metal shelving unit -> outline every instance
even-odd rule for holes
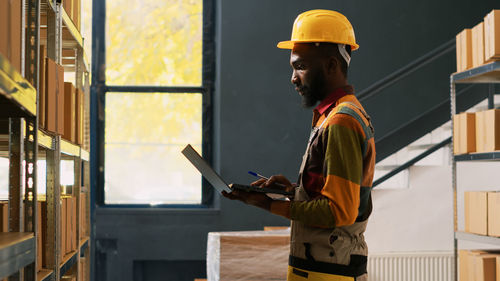
[[[454,222],[454,257],[455,265],[454,280],[458,281],[458,264],[457,260],[458,240],[464,240],[494,245],[500,245],[500,238],[462,232],[458,230],[457,213],[457,167],[456,163],[462,161],[500,161],[500,151],[485,153],[475,153],[460,155],[454,155],[451,152],[452,174],[453,204]],[[456,84],[477,83],[490,84],[490,89],[488,99],[489,109],[494,107],[493,97],[494,95],[494,84],[500,84],[500,61],[496,61],[485,65],[468,70],[463,72],[455,73],[450,76],[450,89],[451,113],[452,127],[454,126],[453,119],[453,115],[457,114],[456,107]]]
[[[88,255],[89,238],[87,234],[80,238],[80,216],[84,216],[89,225],[89,214],[80,214],[80,188],[83,173],[84,184],[88,186],[88,171],[89,152],[80,146],[64,140],[60,136],[38,128],[37,110],[38,98],[38,76],[39,47],[42,42],[47,46],[47,56],[58,63],[62,63],[62,49],[75,49],[74,64],[64,65],[66,71],[75,71],[76,87],[84,90],[90,88],[84,82],[89,84],[89,66],[83,45],[83,38],[61,5],[54,0],[25,0],[22,14],[26,16],[21,28],[27,33],[23,37],[24,55],[23,53],[24,73],[20,73],[0,53],[0,157],[9,158],[9,232],[0,233],[0,279],[9,276],[9,280],[58,280],[72,267],[77,266],[77,272],[89,269],[80,269],[80,256]],[[74,183],[72,193],[76,198],[76,234],[79,245],[76,251],[61,258],[61,227],[60,222],[61,212],[60,163],[62,159],[74,161]],[[47,210],[45,254],[46,268],[36,271],[37,244],[37,217],[37,181],[36,164],[38,158],[45,159],[47,163],[46,181],[47,191],[46,196]],[[47,17],[47,38],[40,40],[40,17],[43,15]],[[86,90],[86,100],[89,94]]]

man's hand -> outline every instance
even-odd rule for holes
[[[269,180],[264,179],[260,179],[250,184],[253,186],[258,186],[262,187],[278,189],[287,191],[288,192],[293,192],[295,189],[291,182],[284,176],[282,175],[274,175],[269,178]]]
[[[223,196],[229,199],[234,200],[238,200],[250,205],[256,206],[264,209],[269,211],[272,200],[272,199],[267,196],[263,193],[253,192],[247,192],[238,190],[234,190],[230,193],[228,193],[224,191],[222,193]]]

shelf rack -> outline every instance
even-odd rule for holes
[[[458,243],[459,240],[464,240],[494,245],[500,245],[500,238],[474,234],[458,231],[457,212],[457,162],[470,161],[500,161],[500,151],[485,153],[475,153],[459,155],[454,155],[451,151],[452,175],[453,205],[454,221],[454,280],[458,281],[458,263],[457,259]],[[450,94],[451,116],[452,127],[455,125],[453,116],[457,114],[456,105],[456,84],[477,83],[490,84],[489,98],[489,109],[494,107],[493,99],[494,93],[494,84],[500,83],[500,61],[496,61],[463,72],[455,73],[450,76]]]
[[[47,26],[47,37],[46,41],[48,57],[61,64],[63,47],[75,49],[75,65],[65,65],[65,71],[75,71],[76,86],[84,91],[88,100],[88,79],[83,80],[90,70],[86,53],[84,49],[82,36],[61,5],[54,0],[26,0],[22,9],[27,21],[21,25],[26,32],[23,42],[25,52],[23,56],[25,64],[24,75],[16,70],[5,57],[0,54],[0,157],[9,158],[9,232],[0,233],[0,278],[9,277],[9,280],[20,280],[21,275],[26,280],[45,280],[58,281],[65,272],[76,265],[78,270],[90,270],[80,268],[80,256],[88,256],[89,239],[80,237],[80,216],[85,216],[88,225],[90,214],[80,214],[81,179],[83,174],[86,192],[88,192],[88,171],[89,152],[81,147],[62,139],[59,135],[53,134],[38,128],[37,109],[38,98],[37,94],[39,73],[38,68],[38,51],[41,41],[40,36],[40,17],[44,13],[51,22]],[[60,250],[61,232],[59,220],[61,216],[60,199],[60,159],[74,160],[74,186],[72,193],[76,197],[77,219],[77,240],[81,242],[75,251],[60,260]],[[36,164],[39,157],[47,160],[47,211],[46,232],[47,240],[45,245],[47,266],[40,271],[36,271],[37,244],[37,215],[37,189]],[[86,238],[90,233],[82,233]]]

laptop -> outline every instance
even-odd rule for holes
[[[254,186],[237,184],[232,184],[228,185],[220,176],[200,155],[189,143],[182,151],[182,153],[200,172],[203,176],[215,189],[221,193],[223,191],[230,193],[234,190],[240,190],[248,192],[254,192],[276,194],[291,196],[295,193],[283,190],[271,188],[266,188]]]

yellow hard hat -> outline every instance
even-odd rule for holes
[[[352,50],[356,50],[360,47],[355,41],[355,36],[353,28],[351,24],[345,16],[335,11],[327,10],[311,10],[300,14],[296,19],[293,26],[291,40],[289,41],[282,41],[278,43],[277,47],[283,49],[293,49],[294,43],[308,43],[325,42],[350,45]]]

